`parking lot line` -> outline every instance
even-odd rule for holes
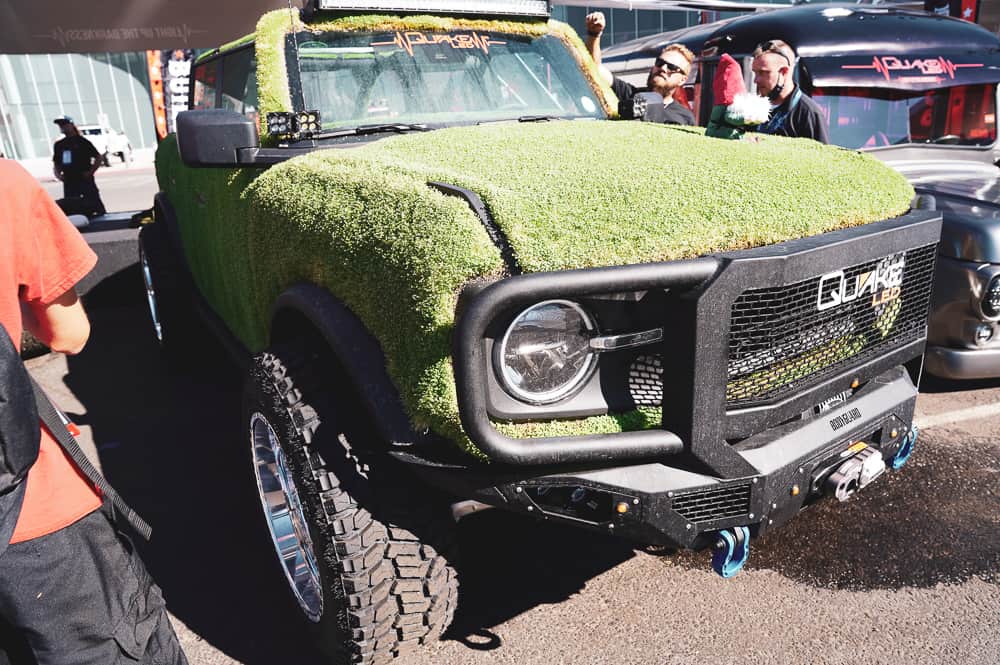
[[[930,428],[970,420],[985,418],[1000,415],[1000,403],[995,404],[988,404],[931,415],[919,417],[915,419],[915,424],[922,428]]]

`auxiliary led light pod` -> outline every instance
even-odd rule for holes
[[[321,128],[321,113],[317,110],[299,112],[271,112],[267,114],[267,126],[269,134],[284,138],[294,138],[307,137],[319,132]]]

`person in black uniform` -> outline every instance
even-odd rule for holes
[[[772,105],[770,119],[756,128],[759,133],[809,138],[828,144],[829,140],[827,123],[818,104],[802,92],[793,79],[792,72],[796,56],[788,43],[778,40],[770,40],[759,44],[753,53],[752,69],[758,94],[769,99]]]
[[[587,34],[586,45],[605,80],[620,100],[631,100],[638,92],[651,91],[659,93],[664,98],[664,107],[663,122],[667,124],[690,125],[696,124],[693,114],[686,106],[674,99],[674,94],[687,80],[695,55],[687,48],[680,44],[670,44],[663,49],[649,73],[646,88],[639,88],[616,77],[601,63],[600,39],[605,27],[605,18],[602,12],[593,12],[586,17]]]
[[[53,156],[54,176],[64,184],[64,198],[57,202],[66,214],[84,214],[88,216],[101,215],[106,212],[93,176],[101,163],[101,156],[93,144],[81,135],[72,118],[68,116],[62,116],[53,120],[65,137],[55,142]]]

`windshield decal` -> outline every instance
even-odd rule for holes
[[[497,45],[506,45],[507,42],[495,40],[490,35],[483,35],[474,32],[470,34],[445,34],[435,33],[429,34],[420,32],[409,31],[405,32],[397,32],[391,41],[370,43],[372,47],[383,46],[394,46],[406,50],[410,56],[414,56],[414,46],[429,46],[443,44],[455,49],[481,49],[484,53],[488,54],[491,47]]]
[[[944,75],[951,79],[955,79],[955,70],[962,68],[982,68],[984,63],[957,63],[943,57],[919,59],[903,59],[893,56],[875,56],[871,65],[842,65],[842,69],[872,69],[882,74],[886,81],[891,81],[893,77],[913,82],[921,82],[938,83],[944,81]],[[915,70],[921,75],[907,75]]]

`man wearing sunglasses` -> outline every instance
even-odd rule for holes
[[[770,40],[759,44],[753,53],[752,69],[758,94],[769,99],[772,105],[770,119],[757,127],[757,132],[794,137],[805,137],[829,144],[827,124],[818,105],[795,84],[793,77],[795,54],[786,41]]]
[[[666,124],[695,125],[693,113],[681,103],[675,101],[673,95],[687,80],[695,55],[682,44],[670,44],[664,48],[650,70],[645,89],[639,88],[616,77],[601,63],[600,39],[605,27],[605,18],[602,12],[593,12],[586,17],[587,36],[586,45],[605,80],[620,100],[630,100],[638,93],[648,91],[659,93],[664,99],[664,112],[661,117]]]

